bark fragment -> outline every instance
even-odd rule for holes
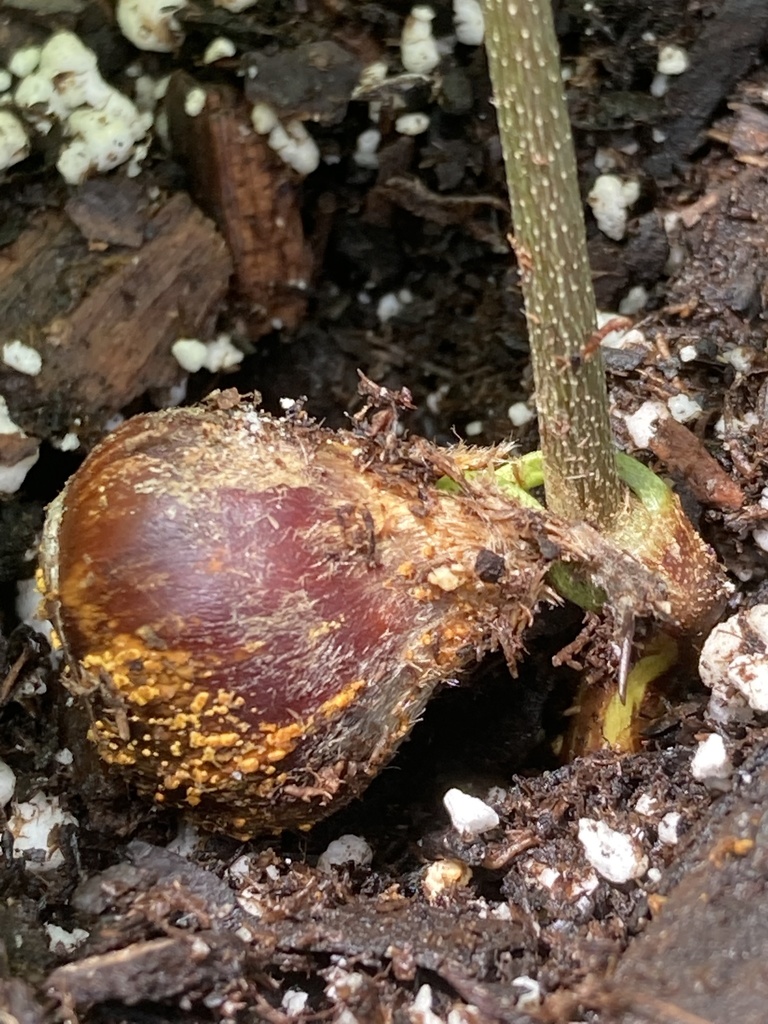
[[[665,464],[672,473],[683,478],[696,498],[705,505],[728,511],[738,510],[745,502],[744,492],[707,450],[702,442],[693,432],[670,416],[659,418],[655,433],[648,444],[650,448]]]
[[[88,957],[56,969],[48,979],[48,995],[59,999],[66,1005],[89,1005],[115,1000],[130,1006],[142,1001],[164,1001],[183,994],[190,994],[199,998],[217,987],[225,985],[240,976],[247,952],[245,944],[236,935],[208,932],[199,932],[191,935],[179,935],[138,942],[125,948]]]
[[[42,361],[40,372],[31,376],[0,363],[0,386],[15,421],[28,432],[42,438],[67,432],[76,422],[80,438],[100,433],[105,420],[151,387],[171,386],[181,378],[180,369],[169,349],[177,338],[209,335],[227,288],[231,265],[223,240],[184,193],[178,193],[151,212],[140,249],[115,248],[96,253],[66,216],[49,210],[40,214],[4,252],[0,268],[0,344],[18,339],[38,353]]]
[[[312,269],[311,252],[305,241],[301,219],[299,182],[296,174],[270,149],[266,139],[253,130],[245,103],[235,90],[225,86],[207,87],[205,108],[194,118],[183,110],[188,90],[199,87],[192,77],[181,72],[173,74],[167,96],[171,140],[177,157],[186,164],[194,196],[206,213],[215,219],[228,242],[234,262],[236,290],[248,305],[246,321],[251,337],[257,338],[279,325],[291,329],[302,319],[306,304],[306,292]]]

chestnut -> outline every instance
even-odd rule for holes
[[[540,541],[541,523],[536,511],[514,504],[492,487],[443,490],[435,482],[453,466],[458,480],[467,449],[450,454],[426,444],[327,430],[300,416],[277,420],[225,392],[202,407],[167,410],[131,418],[94,449],[49,509],[41,550],[42,590],[67,662],[66,683],[88,706],[91,738],[102,757],[158,802],[194,808],[203,825],[242,837],[269,830],[310,825],[362,791],[406,737],[439,682],[453,677],[472,659],[500,642],[513,663],[537,601],[551,594],[543,578],[558,546]],[[479,457],[491,464],[495,456],[490,448]]]

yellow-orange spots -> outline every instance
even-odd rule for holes
[[[235,696],[232,692],[222,689],[218,689],[216,697],[216,703],[226,709],[232,706],[234,701],[236,700]]]
[[[341,691],[323,703],[319,709],[318,713],[327,717],[336,712],[342,711],[351,704],[361,689],[365,687],[366,681],[362,678],[358,678],[345,686]]]
[[[447,626],[443,631],[443,639],[449,642],[456,640],[463,642],[473,633],[470,623],[457,623],[452,626]]]
[[[120,751],[111,755],[107,759],[113,764],[119,766],[131,766],[135,765],[137,760],[136,757],[126,751]]]
[[[190,777],[188,772],[184,770],[178,770],[172,774],[165,776],[160,787],[166,790],[174,790],[180,787],[183,783],[188,781]]]
[[[205,708],[210,696],[207,692],[201,691],[194,697],[190,704],[190,711],[194,713],[199,713]]]
[[[249,641],[244,641],[241,648],[243,656],[242,660],[246,660],[247,658],[263,649],[266,645],[266,640],[251,640]]]
[[[313,641],[319,639],[341,628],[342,623],[335,620],[327,620],[311,628],[308,632],[308,640]]]
[[[149,720],[149,724],[155,727],[161,727],[172,732],[184,732],[189,724],[198,724],[198,718],[184,713],[177,713],[171,718],[155,717]]]
[[[156,700],[160,697],[160,689],[156,686],[145,684],[132,689],[126,696],[132,703],[141,707],[146,705]]]
[[[240,742],[240,738],[237,733],[229,732],[230,733],[210,734],[206,735],[206,747],[214,749],[222,749],[235,746]]]
[[[236,770],[244,774],[249,774],[261,770],[263,764],[262,755],[258,754],[253,754],[246,757],[238,758],[236,766]]]

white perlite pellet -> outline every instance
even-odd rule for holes
[[[445,794],[443,798],[444,805],[451,819],[453,828],[465,838],[474,838],[498,826],[499,822],[499,817],[496,811],[483,801],[456,788],[451,788]]]
[[[581,818],[578,825],[578,837],[589,863],[606,880],[615,884],[622,884],[641,877],[648,871],[648,858],[643,852],[639,842],[633,836],[612,829],[603,821],[586,818]]]
[[[640,193],[640,187],[638,181],[632,179],[624,181],[616,175],[604,174],[597,178],[587,197],[599,229],[608,237],[618,241],[624,237],[628,218],[628,210],[638,200]]]
[[[743,706],[744,701],[754,712],[768,712],[768,604],[759,604],[741,611],[713,628],[703,646],[699,662],[699,671],[703,683],[712,690],[711,708],[727,711],[730,705]]]
[[[714,780],[722,780],[728,778],[732,772],[732,764],[727,752],[723,738],[718,734],[714,733],[709,735],[699,743],[691,763],[691,773],[695,779],[704,782]]]
[[[341,867],[350,864],[356,867],[367,867],[371,864],[373,857],[373,850],[363,837],[353,834],[346,834],[330,842],[325,851],[319,856],[317,864],[318,869],[326,873],[330,873],[334,867]]]

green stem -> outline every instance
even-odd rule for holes
[[[486,42],[513,215],[515,249],[526,308],[542,448],[545,466],[547,505],[553,511],[568,518],[585,520],[600,529],[609,527],[621,508],[623,493],[614,458],[606,387],[599,344],[586,347],[596,327],[596,310],[587,254],[583,209],[578,187],[577,168],[561,77],[550,0],[486,0]]]
[[[678,646],[674,639],[659,632],[629,673],[624,700],[616,689],[610,692],[601,717],[602,743],[593,746],[605,745],[617,750],[631,751],[637,747],[635,732],[640,712],[649,687],[656,682],[677,663],[679,654]]]
[[[661,524],[662,529],[666,528],[667,522],[666,516],[674,505],[673,493],[665,483],[641,462],[623,453],[616,452],[615,456],[617,472],[621,480],[639,501],[639,507]],[[534,451],[498,466],[493,473],[496,484],[508,497],[520,504],[541,508],[541,504],[528,492],[545,484],[545,465],[542,451]],[[598,610],[605,601],[606,594],[570,564],[554,563],[548,574],[550,582],[560,595],[587,610]],[[637,537],[638,509],[635,505],[636,515],[627,517],[617,517],[614,521],[613,539],[642,557],[644,530]],[[468,472],[467,477],[471,479],[475,475]]]
[[[610,601],[618,622],[628,624],[637,607],[654,608],[668,627],[680,633],[701,633],[712,625],[731,589],[714,555],[690,524],[675,493],[654,472],[637,460],[622,453],[615,453],[614,465],[622,484],[626,486],[626,501],[609,528],[600,533],[590,529],[592,536],[599,536],[605,545],[598,555],[593,542],[588,542],[590,569],[568,559],[549,568],[549,583],[564,597],[586,609],[597,609],[606,602],[606,591],[610,591]],[[535,451],[492,468],[463,469],[466,482],[493,482],[509,499],[519,504],[545,511],[530,491],[547,483],[543,453]],[[612,552],[627,555],[650,576],[652,583],[633,572],[631,563],[622,564],[618,577]],[[462,487],[458,481],[445,476],[436,483],[440,491],[461,493]],[[576,538],[584,523],[572,522],[569,529]],[[656,595],[651,602],[647,587],[654,589]]]

